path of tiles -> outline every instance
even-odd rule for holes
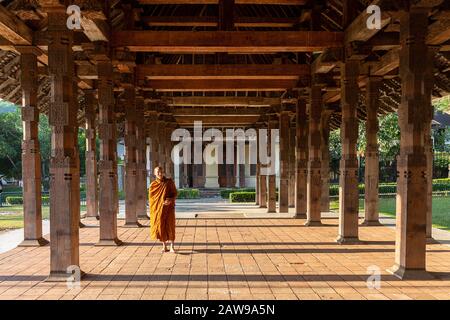
[[[161,253],[160,245],[149,239],[149,228],[131,229],[119,228],[119,235],[126,245],[119,247],[94,247],[98,237],[98,227],[94,225],[81,229],[80,240],[81,267],[86,274],[79,288],[68,288],[65,283],[50,283],[44,281],[49,271],[49,247],[35,248],[17,248],[0,255],[0,299],[261,299],[450,299],[450,246],[441,244],[428,245],[427,268],[435,275],[436,280],[399,281],[384,270],[392,266],[394,259],[394,229],[387,227],[360,227],[360,234],[365,243],[360,245],[339,245],[334,242],[337,232],[337,219],[324,219],[325,227],[303,227],[304,220],[288,219],[178,219],[177,224],[177,254]],[[377,266],[382,272],[380,288],[369,289],[367,283],[369,266]]]

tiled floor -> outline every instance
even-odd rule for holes
[[[384,271],[394,264],[394,229],[386,227],[360,227],[360,238],[367,242],[360,245],[339,245],[334,242],[337,232],[337,218],[324,219],[325,227],[303,227],[304,220],[288,219],[198,219],[178,219],[177,224],[177,254],[160,253],[160,245],[150,240],[148,227],[137,229],[119,228],[119,235],[126,245],[119,247],[94,247],[98,239],[98,227],[92,226],[81,229],[80,243],[81,267],[86,274],[79,288],[68,288],[65,283],[52,283],[44,281],[49,271],[49,247],[37,248],[17,248],[0,255],[0,299],[450,299],[450,246],[439,244],[428,245],[427,267],[437,278],[432,281],[401,281]],[[371,289],[367,287],[368,269],[371,265],[382,272],[380,288]]]

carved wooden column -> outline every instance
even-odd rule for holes
[[[340,164],[340,181],[339,204],[339,236],[337,240],[338,243],[358,243],[358,218],[359,202],[358,179],[357,141],[358,133],[357,107],[359,100],[359,87],[357,82],[359,73],[359,61],[349,60],[341,65],[341,97],[342,119],[341,132],[342,158]]]
[[[166,124],[165,134],[166,136],[165,153],[166,171],[166,175],[172,179],[175,180],[175,176],[174,163],[172,160],[171,153],[172,153],[173,143],[171,139],[172,132],[176,129],[176,123],[172,121]]]
[[[295,208],[295,187],[296,183],[295,176],[295,158],[296,136],[296,129],[295,122],[291,121],[290,125],[289,152],[289,208]]]
[[[279,116],[280,144],[279,142],[280,165],[280,172],[279,195],[279,213],[288,213],[289,209],[289,145],[290,141],[289,137],[290,131],[290,115],[289,111],[281,111]]]
[[[125,162],[125,222],[124,227],[139,227],[143,226],[137,221],[137,196],[138,190],[136,189],[137,181],[137,172],[136,123],[136,105],[135,88],[131,85],[126,85],[124,95],[125,93]]]
[[[113,246],[122,244],[117,235],[117,199],[118,182],[117,169],[117,149],[116,132],[115,103],[113,89],[113,68],[110,60],[103,60],[97,62],[98,76],[98,80],[99,130],[98,134],[100,142],[100,158],[98,167],[99,173],[99,204],[100,226],[100,240],[98,245]]]
[[[147,170],[146,165],[147,161],[146,154],[146,139],[145,116],[144,112],[145,108],[144,103],[144,97],[136,97],[136,145],[137,159],[136,157],[137,165],[136,192],[137,197],[136,210],[138,219],[149,219],[147,212]]]
[[[259,174],[259,185],[258,189],[259,193],[259,207],[262,208],[267,208],[268,197],[267,192],[267,178],[266,171],[265,171],[267,167],[266,164],[261,163],[260,148],[266,148],[265,144],[261,142],[261,138],[260,134],[263,134],[260,132],[258,132],[258,152]],[[268,137],[267,140],[268,142]]]
[[[365,163],[365,199],[364,203],[365,213],[365,218],[363,225],[369,226],[374,225],[380,225],[379,218],[379,187],[379,152],[378,137],[377,137],[379,128],[378,121],[378,113],[380,94],[380,86],[383,78],[375,77],[369,77],[367,82],[366,91],[366,112],[367,116],[366,125],[366,140]]]
[[[270,172],[268,176],[268,202],[267,213],[275,213],[276,211],[277,194],[276,193],[276,182],[275,159],[275,151],[274,153],[275,147],[272,143],[272,135],[275,133],[271,131],[277,129],[278,129],[279,123],[276,118],[274,115],[273,118],[269,119],[268,126],[269,131],[268,134],[268,141],[267,145],[268,149],[268,154],[271,159],[273,168],[273,172]]]
[[[322,141],[321,148],[321,169],[322,183],[321,206],[321,212],[330,212],[330,199],[329,195],[330,175],[330,157],[329,146],[330,128],[329,123],[332,112],[333,111],[327,110],[322,111],[321,130]]]
[[[74,183],[77,187],[75,189],[75,198],[81,199],[81,195],[80,184],[81,183],[80,170],[81,165],[80,160],[80,156],[78,140],[79,128],[78,119],[76,119],[75,122],[76,124],[75,129],[75,133],[73,137],[74,141],[74,147],[75,151],[74,156],[76,164],[76,170],[77,174],[72,178],[75,180]],[[79,94],[78,89],[78,83],[74,76],[72,84],[74,95],[72,95],[74,107],[76,111],[75,112],[77,118],[78,114],[78,110],[80,109],[78,97]],[[81,213],[81,205],[80,201],[75,202],[76,206],[76,211]],[[80,213],[79,228],[85,227],[81,220],[81,215]]]
[[[96,152],[96,142],[97,108],[94,90],[85,90],[85,115],[86,155],[86,205],[87,209],[86,213],[86,217],[89,218],[99,219],[98,208],[98,174]]]
[[[322,87],[317,85],[312,85],[311,90],[311,102],[309,110],[309,138],[308,142],[309,156],[308,167],[307,190],[307,220],[305,224],[307,226],[314,226],[321,225],[321,194],[322,190],[321,163],[321,149],[322,139],[320,130],[323,105],[322,98]]]
[[[23,190],[24,224],[24,240],[19,246],[40,246],[48,244],[47,240],[43,238],[42,231],[41,190],[41,168],[40,147],[38,137],[39,118],[38,99],[38,83],[37,56],[41,53],[35,47],[22,47],[18,49],[21,54],[20,60],[21,72],[22,104],[23,142],[22,140],[22,168]]]
[[[49,73],[52,89],[50,95],[49,121],[52,132],[52,149],[50,163],[50,248],[50,272],[49,281],[66,281],[71,274],[67,273],[70,266],[79,266],[79,227],[80,213],[78,209],[80,201],[76,176],[80,175],[77,166],[75,142],[77,133],[77,112],[74,102],[74,91],[73,80],[74,70],[72,46],[74,32],[67,30],[65,9],[60,7],[48,11],[48,30],[49,42],[48,49]]]
[[[154,170],[159,164],[159,150],[158,129],[158,115],[156,111],[150,111],[149,114],[150,137],[151,141],[151,175],[152,181],[154,178],[154,173],[153,175]]]
[[[295,172],[296,186],[295,195],[296,193],[295,206],[295,212],[297,218],[305,219],[307,210],[307,176],[308,154],[308,132],[309,132],[307,119],[306,108],[307,108],[305,99],[299,99],[296,108],[296,167]]]
[[[435,111],[430,98],[430,100],[426,112],[423,113],[426,122],[424,132],[424,142],[427,165],[426,175],[427,179],[427,224],[426,231],[427,243],[435,243],[432,234],[433,225],[432,224],[432,214],[433,184],[433,162],[434,154],[431,127]],[[428,60],[427,65],[432,70],[427,70],[427,75],[429,79],[427,80],[425,89],[426,95],[431,96],[434,85],[434,62],[436,54],[440,50],[440,46],[428,46]]]
[[[433,81],[431,52],[426,44],[428,25],[428,9],[411,7],[407,12],[403,12],[400,19],[400,77],[402,81],[402,101],[399,108],[399,121],[401,133],[400,148],[400,153],[397,160],[398,166],[396,219],[397,225],[395,264],[390,271],[400,278],[413,278],[426,275],[426,236],[427,214],[427,163],[424,136],[428,123],[431,106],[431,88]]]

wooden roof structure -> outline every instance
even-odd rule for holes
[[[331,128],[340,127],[340,63],[345,55],[360,61],[363,70],[359,80],[360,88],[364,91],[367,75],[383,77],[379,113],[384,114],[396,111],[401,99],[401,84],[398,76],[399,58],[399,13],[401,1],[367,0],[245,0],[225,1],[211,0],[169,0],[99,1],[77,0],[70,2],[80,6],[82,15],[82,30],[76,31],[74,50],[79,92],[79,123],[84,122],[84,89],[95,89],[98,78],[93,50],[101,42],[113,53],[117,114],[123,113],[120,97],[123,91],[123,84],[133,79],[139,95],[144,96],[148,109],[173,115],[180,126],[187,126],[200,116],[207,125],[222,125],[251,126],[285,99],[304,94],[304,89],[313,78],[323,84],[323,100],[332,113]],[[41,50],[39,61],[39,109],[48,114],[50,83],[47,75],[46,38],[47,19],[44,7],[59,0],[2,0],[0,4],[0,98],[20,105],[21,99],[19,54],[16,46],[35,46]],[[429,46],[436,46],[434,97],[440,97],[450,94],[450,2],[441,0],[430,1],[418,0],[433,9],[429,19]],[[367,14],[366,9],[371,3],[382,7],[382,30],[371,30],[366,27]],[[360,93],[359,119],[365,119],[364,93]]]

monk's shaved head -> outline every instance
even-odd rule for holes
[[[154,170],[154,174],[158,179],[162,179],[164,176],[164,169],[160,166],[156,166]]]

